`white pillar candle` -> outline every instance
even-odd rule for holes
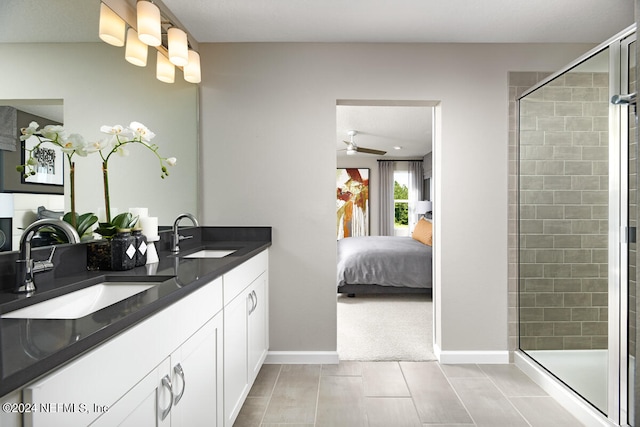
[[[158,217],[140,217],[139,222],[140,226],[142,229],[142,234],[148,238],[146,239],[153,239],[158,237]]]
[[[129,208],[129,213],[131,213],[134,217],[137,216],[140,218],[148,217],[148,208],[144,208],[139,207],[135,208]]]
[[[12,218],[14,215],[14,199],[13,194],[5,193],[0,193],[0,218]]]

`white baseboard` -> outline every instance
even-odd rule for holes
[[[509,351],[442,351],[437,344],[434,344],[434,353],[439,363],[444,364],[509,364]]]
[[[269,351],[265,360],[264,364],[338,364],[339,360],[338,353],[335,351]]]

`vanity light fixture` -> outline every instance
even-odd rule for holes
[[[127,37],[125,55],[125,59],[132,64],[141,67],[145,67],[147,63],[148,51],[148,46],[139,40],[137,32],[132,28],[127,29]]]
[[[188,63],[184,66],[183,71],[185,81],[196,84],[201,82],[201,78],[200,57],[198,53],[192,50],[188,50]]]
[[[186,33],[182,30],[176,27],[170,27],[167,32],[169,60],[176,66],[185,66],[188,62],[188,42]]]
[[[168,83],[173,83],[175,78],[175,66],[170,62],[168,58],[163,55],[159,50],[157,54],[156,75],[157,79],[163,82]]]
[[[118,47],[124,46],[126,40],[125,59],[134,65],[143,67],[147,65],[148,51],[148,46],[156,47],[157,53],[156,76],[160,81],[171,83],[175,82],[175,66],[181,67],[185,81],[196,84],[201,82],[201,74],[200,57],[191,44],[197,45],[193,39],[190,43],[189,35],[175,24],[179,24],[170,12],[161,10],[160,6],[148,0],[138,0],[134,9],[131,0],[102,0],[100,6],[100,21],[99,36],[104,41]]]
[[[99,35],[100,39],[109,44],[119,47],[124,46],[125,40],[125,34],[126,24],[124,20],[113,11],[113,10],[103,3],[100,4],[99,29]]]
[[[161,18],[160,9],[150,1],[142,0],[137,2],[136,8],[137,16],[137,27],[139,39],[144,43],[150,46],[160,46],[162,41],[161,36]]]

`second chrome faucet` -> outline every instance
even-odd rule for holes
[[[171,241],[171,252],[175,253],[179,253],[179,242],[182,240],[193,238],[193,236],[183,236],[179,234],[179,228],[178,228],[180,221],[184,218],[190,219],[194,227],[198,227],[199,224],[195,216],[189,213],[183,213],[178,216],[175,220],[173,226]]]

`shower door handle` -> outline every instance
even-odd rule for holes
[[[635,105],[636,103],[636,92],[629,94],[621,94],[612,96],[611,101],[612,104],[619,105]]]
[[[627,243],[635,243],[636,241],[636,227],[628,227],[627,230]]]

